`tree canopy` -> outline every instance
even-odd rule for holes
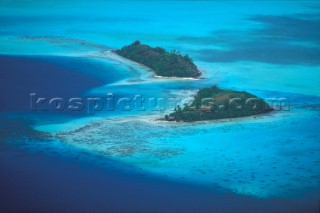
[[[170,77],[191,77],[196,78],[200,76],[201,74],[196,65],[194,64],[192,59],[187,55],[183,55],[178,51],[174,50],[169,52],[162,48],[158,47],[153,48],[147,45],[142,44],[140,41],[135,41],[135,42],[118,50],[113,51],[121,56],[142,64],[154,70],[155,74],[159,76]]]
[[[174,111],[174,112],[166,116],[165,115],[165,120],[176,121],[180,121],[187,122],[209,120],[228,118],[233,118],[242,117],[260,114],[268,112],[273,110],[266,102],[256,96],[244,91],[225,90],[214,86],[213,87],[200,89],[194,98],[193,102],[190,104],[185,104],[183,110],[179,105]]]

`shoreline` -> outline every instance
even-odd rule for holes
[[[190,122],[186,122],[168,121],[160,119],[157,119],[150,122],[153,123],[170,123],[174,125],[188,126],[193,124],[200,125],[222,124],[233,125],[231,124],[242,123],[250,123],[256,121],[268,122],[272,119],[278,119],[284,117],[290,117],[295,115],[297,113],[288,113],[290,112],[282,113],[278,113],[278,111],[270,111],[272,112],[260,114],[248,116],[231,118],[226,118],[210,120],[205,120]]]
[[[109,50],[100,52],[103,56],[107,56],[109,59],[117,61],[121,63],[121,62],[125,62],[129,63],[134,64],[148,71],[153,73],[152,77],[157,79],[162,79],[181,80],[199,80],[206,79],[202,76],[204,75],[202,70],[198,70],[200,71],[200,76],[196,78],[192,77],[183,77],[169,76],[171,77],[157,75],[155,71],[151,68],[146,66],[146,65],[140,63],[124,57],[116,53],[112,50]],[[103,53],[108,53],[106,54]],[[127,63],[126,65],[128,65]]]
[[[106,58],[110,60],[115,61],[128,66],[132,64],[140,67],[148,71],[153,72],[155,72],[152,69],[144,65],[134,61],[121,56],[117,54],[111,50],[108,50],[104,51],[96,52],[98,53],[97,56],[101,58]]]
[[[173,77],[160,76],[155,74],[155,75],[152,76],[155,78],[164,79],[179,80],[200,80],[205,78],[199,78],[185,77],[175,77],[171,76]]]

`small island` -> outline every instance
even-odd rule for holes
[[[147,45],[141,44],[139,40],[130,45],[126,46],[118,50],[114,50],[113,52],[123,57],[131,60],[146,66],[150,68],[154,71],[156,76],[163,77],[168,77],[191,78],[199,78],[201,74],[196,65],[194,64],[192,59],[187,55],[182,56],[180,52],[174,50],[169,52],[162,48],[158,47],[153,48]]]
[[[228,90],[221,89],[216,86],[212,86],[214,87],[200,89],[194,98],[193,102],[190,104],[185,104],[183,109],[179,106],[175,108],[174,112],[170,114],[165,116],[164,120],[168,121],[185,122],[190,122],[210,120],[230,118],[236,118],[248,116],[256,115],[269,112],[273,110],[266,102],[256,96],[244,91],[240,91]]]

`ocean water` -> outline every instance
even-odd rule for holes
[[[152,177],[205,189],[214,194],[227,193],[258,199],[303,199],[314,193],[318,196],[320,187],[320,140],[317,133],[320,128],[320,46],[320,4],[316,1],[262,1],[258,3],[249,1],[90,1],[1,1],[0,6],[0,35],[1,73],[6,84],[1,84],[3,100],[10,103],[0,114],[2,134],[1,141],[23,147],[32,152],[52,150],[58,150],[49,155],[69,156],[66,150],[73,149],[77,152],[88,152],[100,167],[105,168],[104,162],[111,160],[127,166],[119,166],[119,170],[125,171],[127,175],[144,173]],[[169,110],[152,110],[150,106],[146,110],[116,111],[103,110],[91,115],[81,113],[31,112],[28,107],[29,92],[50,96],[104,97],[111,92],[117,97],[133,97],[140,94],[147,98],[180,98],[185,101],[200,88],[216,84],[223,88],[245,90],[264,98],[285,98],[290,101],[290,109],[275,112],[265,115],[246,118],[186,124],[155,122]],[[150,71],[136,64],[108,56],[108,51],[128,44],[136,40],[155,46],[178,50],[191,56],[204,73],[204,79],[197,80],[154,79]],[[8,123],[19,120],[25,128],[16,127]],[[9,111],[18,102],[22,107]],[[25,77],[18,81],[15,72]],[[15,100],[17,93],[24,102]],[[15,89],[15,85],[22,85],[19,91]],[[80,153],[75,155],[78,160],[82,158]],[[18,92],[6,93],[5,90]],[[19,67],[12,66],[25,63]],[[314,208],[319,204],[313,203]]]

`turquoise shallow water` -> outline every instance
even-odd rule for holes
[[[320,141],[317,133],[319,129],[320,82],[319,51],[319,5],[315,2],[291,1],[266,1],[258,4],[249,1],[244,3],[215,1],[199,2],[124,1],[114,2],[92,1],[89,6],[86,2],[63,1],[59,4],[52,1],[32,1],[25,3],[13,1],[3,1],[0,5],[1,16],[0,53],[10,55],[28,55],[35,60],[51,63],[105,80],[98,86],[85,90],[83,96],[104,96],[110,92],[120,96],[125,95],[131,97],[137,94],[142,94],[146,97],[182,97],[189,96],[199,88],[215,84],[222,87],[249,91],[264,98],[272,97],[289,99],[291,103],[290,111],[278,111],[268,115],[249,118],[192,124],[182,124],[153,122],[157,118],[163,116],[163,112],[151,111],[112,112],[104,111],[98,113],[94,116],[42,115],[26,113],[36,121],[32,125],[33,129],[42,132],[55,141],[54,147],[65,144],[90,151],[141,169],[158,177],[201,186],[214,191],[218,188],[241,195],[246,195],[258,198],[282,198],[299,197],[308,192],[319,192],[320,162]],[[113,59],[102,54],[111,49],[120,47],[137,39],[149,44],[162,46],[171,49],[175,48],[191,55],[204,72],[205,79],[196,81],[167,80],[150,78],[150,72],[136,65]],[[27,145],[34,150],[36,146],[31,142]],[[57,59],[51,56],[62,56]]]
[[[50,126],[39,126],[40,130],[52,131],[55,138],[85,149],[100,153],[165,177],[198,184],[214,189],[219,186],[237,193],[264,198],[293,196],[306,189],[317,189],[319,185],[319,139],[316,133],[319,126],[318,120],[319,116],[319,98],[311,97],[314,102],[309,108],[299,105],[288,112],[281,112],[259,117],[224,121],[212,123],[208,122],[197,124],[183,124],[151,123],[138,117],[108,119],[102,118],[87,125],[82,129],[70,131],[65,131],[69,124],[60,125]],[[300,134],[292,134],[297,131]]]

